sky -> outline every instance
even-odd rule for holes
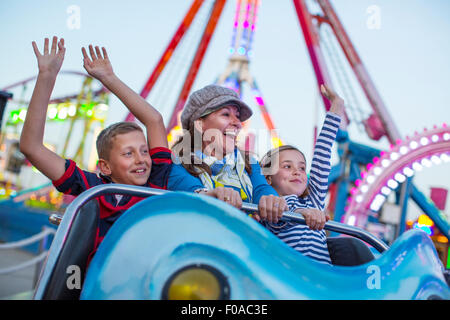
[[[191,0],[131,0],[127,1],[85,0],[58,1],[2,0],[0,4],[0,89],[37,74],[37,63],[30,43],[35,40],[42,49],[43,37],[64,36],[67,50],[62,70],[84,71],[82,64],[81,47],[91,44],[106,46],[116,74],[137,93],[141,90],[159,58],[191,4]],[[400,133],[404,136],[450,121],[450,76],[450,44],[448,40],[450,32],[450,2],[446,0],[333,0],[332,4],[370,75]],[[292,1],[284,0],[263,0],[260,5],[251,61],[250,70],[257,82],[280,136],[285,143],[294,144],[303,150],[307,158],[311,159],[314,126],[319,125],[324,113],[317,91],[315,78]],[[226,68],[236,1],[227,1],[193,87],[193,91],[213,82]],[[148,99],[168,122],[173,106],[170,102],[175,93],[166,96],[158,93],[174,91],[169,87],[180,80],[189,60],[180,53],[179,68],[174,68],[174,80],[165,80],[170,85],[164,89],[159,82]],[[415,175],[414,182],[428,196],[430,186],[450,188],[450,164],[434,166]],[[80,77],[60,75],[55,88],[55,96],[74,93],[81,89]],[[112,98],[106,124],[123,120],[128,112],[116,99]],[[376,143],[357,131],[350,128],[351,140],[384,149],[390,146],[385,138]],[[61,125],[57,128],[50,125],[45,138],[51,143],[60,144],[60,138],[67,126]],[[253,109],[252,125],[262,129],[261,116],[244,86],[244,99]],[[359,90],[357,96],[366,110],[369,106]],[[185,42],[186,52],[196,48],[192,40]],[[376,8],[379,13],[375,26],[371,9]],[[27,88],[24,98],[31,96],[32,88]],[[18,99],[23,93],[18,89],[13,92]],[[75,19],[73,8],[79,12],[79,19]]]

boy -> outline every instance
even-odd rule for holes
[[[98,47],[89,46],[90,58],[83,47],[82,52],[84,59],[84,67],[91,76],[97,79],[123,102],[132,113],[145,125],[147,132],[147,140],[142,130],[137,124],[128,122],[116,123],[105,129],[100,133],[97,139],[97,148],[99,159],[100,177],[94,173],[81,170],[74,161],[64,159],[44,146],[43,140],[47,109],[50,97],[59,71],[63,62],[65,53],[64,40],[53,37],[51,48],[49,52],[49,39],[45,38],[43,55],[40,53],[34,40],[32,44],[38,62],[39,72],[24,124],[20,140],[20,150],[34,166],[51,180],[58,191],[75,196],[96,185],[107,183],[117,183],[144,186],[163,189],[167,189],[167,181],[171,166],[171,153],[168,147],[162,115],[141,97],[123,83],[113,72],[106,50],[102,47],[103,55]],[[100,217],[94,249],[89,258],[90,259],[107,232],[116,219],[131,206],[143,198],[124,196],[107,195],[98,198],[100,210]]]

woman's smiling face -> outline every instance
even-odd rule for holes
[[[238,108],[234,106],[226,106],[198,120],[201,127],[197,127],[198,130],[202,132],[202,149],[203,153],[216,157],[217,159],[221,159],[228,154],[234,151],[236,144],[236,139],[242,127],[242,125]]]

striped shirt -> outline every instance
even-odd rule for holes
[[[328,189],[328,179],[331,169],[331,148],[338,131],[341,118],[333,113],[329,112],[326,115],[323,126],[316,142],[308,181],[309,195],[302,198],[296,195],[288,195],[284,196],[290,211],[293,211],[299,208],[315,208],[323,211],[325,207],[325,199]],[[269,230],[280,238],[284,242],[297,251],[322,263],[331,264],[327,243],[326,234],[324,230],[312,230],[307,226],[289,222],[281,222],[276,224],[270,223],[264,223]]]

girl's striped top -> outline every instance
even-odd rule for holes
[[[337,115],[331,112],[327,112],[322,129],[317,139],[311,164],[311,168],[308,181],[309,195],[303,198],[296,195],[288,195],[284,197],[291,211],[301,208],[315,208],[323,211],[325,207],[325,199],[328,189],[328,179],[331,169],[331,149],[339,128],[341,118]],[[326,234],[324,230],[311,230],[308,226],[291,223],[282,222],[277,224],[269,223],[265,223],[266,227],[288,245],[297,251],[320,262],[331,264],[331,260],[329,255],[326,238]]]

